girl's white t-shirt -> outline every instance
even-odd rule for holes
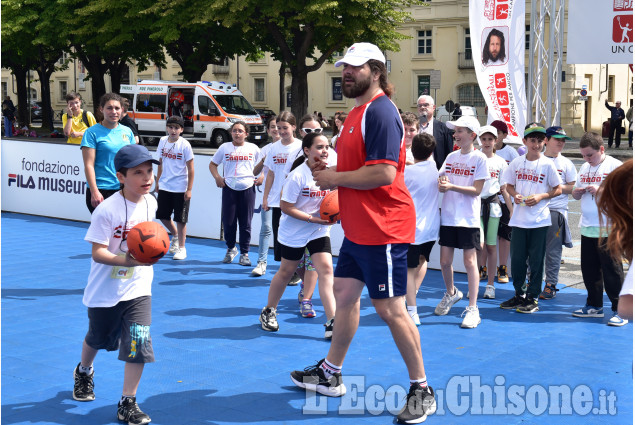
[[[404,180],[414,202],[416,214],[416,221],[415,240],[414,244],[419,245],[431,241],[436,241],[438,237],[440,225],[440,213],[438,205],[439,192],[438,189],[438,172],[435,161],[422,161],[406,167],[404,173]]]
[[[270,143],[261,148],[260,153],[259,162],[263,157],[265,158],[268,156],[272,146],[273,146],[273,143]],[[263,164],[263,168],[262,172],[264,176],[263,183],[262,181],[262,185],[263,191],[265,186],[268,174],[268,168]]]
[[[156,152],[156,158],[162,162],[162,173],[159,182],[159,189],[170,192],[183,193],[187,190],[188,177],[187,166],[187,162],[194,159],[193,152],[190,143],[181,136],[174,144],[168,141],[168,135],[160,139]]]
[[[524,197],[542,193],[546,193],[562,183],[561,179],[553,162],[542,155],[536,160],[531,161],[526,159],[526,154],[512,161],[503,176],[503,183],[511,185],[515,187],[516,192]],[[551,220],[549,206],[549,199],[544,199],[534,206],[529,206],[514,203],[514,209],[509,224],[510,227],[531,228],[543,227],[551,225]]]
[[[316,185],[309,167],[306,162],[290,172],[285,181],[282,192],[281,200],[290,203],[295,204],[296,208],[314,217],[319,217],[319,211],[321,203],[330,190],[322,190]],[[306,246],[308,242],[322,237],[329,236],[331,225],[324,225],[296,219],[282,212],[278,234],[278,239],[281,244],[291,247],[298,248]]]
[[[600,186],[601,184],[612,171],[622,165],[622,162],[606,154],[604,160],[596,166],[591,166],[587,161],[582,165],[574,188],[585,188],[590,185],[595,185]],[[600,227],[600,223],[596,196],[592,195],[586,191],[581,198],[581,212],[580,227]],[[606,218],[604,221],[606,225]]]
[[[217,165],[223,164],[223,176],[228,187],[234,190],[241,191],[253,187],[255,178],[253,172],[254,168],[260,158],[260,150],[257,145],[250,142],[245,142],[240,146],[233,145],[233,142],[226,142],[220,146],[212,158],[212,162]]]
[[[481,198],[487,198],[500,192],[503,172],[508,168],[506,161],[501,157],[495,155],[490,158],[486,158],[487,166],[490,178],[484,182],[483,188],[481,192]]]
[[[288,145],[283,145],[281,141],[278,141],[273,144],[265,161],[264,166],[265,166],[274,173],[274,177],[267,201],[269,207],[280,207],[280,195],[286,176],[285,168],[288,161],[293,153],[297,151],[301,146],[302,142],[298,139],[294,139],[294,141]]]
[[[449,154],[439,172],[439,176],[447,176],[452,184],[460,186],[472,186],[476,180],[486,180],[490,178],[487,166],[486,157],[482,152],[475,150],[465,154],[458,150]],[[471,196],[448,190],[443,196],[441,211],[441,226],[447,226],[473,228],[480,228],[480,214],[481,201],[480,196]]]

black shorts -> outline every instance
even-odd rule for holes
[[[453,248],[466,250],[467,249],[476,249],[480,251],[481,247],[481,228],[476,228],[456,227],[450,226],[441,226],[439,234],[439,245]]]
[[[435,241],[429,241],[418,245],[414,244],[411,244],[408,249],[407,258],[407,268],[414,268],[418,267],[420,259],[420,255],[424,257],[426,262],[429,262],[430,258],[430,254],[433,247]]]
[[[113,307],[97,308],[88,308],[89,326],[85,339],[87,345],[97,350],[102,349],[109,351],[119,350],[119,360],[132,363],[150,363],[155,361],[150,333],[151,317],[151,296],[144,296],[134,299],[120,302]]]
[[[89,211],[92,214],[95,209],[96,208],[92,206],[91,199],[91,192],[89,187],[87,185],[86,190],[86,204]],[[119,189],[112,190],[106,189],[98,189],[104,198],[104,200],[108,198],[119,191]]]
[[[293,261],[297,261],[301,260],[305,252],[305,248],[308,250],[310,255],[317,253],[324,252],[331,253],[331,245],[330,238],[327,236],[309,241],[305,247],[296,248],[287,246],[283,244],[280,244],[281,250],[281,257],[288,260]]]
[[[174,213],[174,222],[187,223],[188,219],[190,201],[185,201],[184,197],[184,193],[163,191],[164,190],[159,190],[158,199],[158,206],[156,214],[156,218],[159,219],[170,220],[172,217],[172,213]]]
[[[512,235],[511,227],[508,225],[510,220],[510,212],[505,203],[501,203],[502,215],[499,222],[498,235],[499,237],[508,241],[511,241],[511,233]]]

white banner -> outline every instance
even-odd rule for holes
[[[566,63],[571,64],[633,64],[633,0],[576,0],[569,2],[567,37],[567,48]]]
[[[525,2],[510,0],[470,0],[469,8],[471,44],[475,70],[480,89],[487,104],[490,121],[496,119],[506,122],[509,128],[509,140],[520,144],[525,123],[527,104],[525,92]]]

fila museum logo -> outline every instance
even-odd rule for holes
[[[49,162],[45,160],[35,161],[30,161],[22,157],[20,173],[8,173],[8,188],[24,189],[84,195],[86,191],[86,184],[83,178],[74,178],[80,176],[80,167],[76,165],[71,165],[63,164],[59,162]]]

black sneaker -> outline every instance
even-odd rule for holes
[[[405,405],[397,417],[397,423],[412,424],[421,423],[425,421],[428,415],[435,413],[437,407],[433,389],[429,386],[422,388],[419,384],[411,384],[409,392],[407,396]]]
[[[326,378],[323,371],[320,366],[325,361],[322,358],[316,365],[307,367],[302,371],[293,371],[290,375],[292,380],[298,387],[314,391],[327,396],[334,397],[338,397],[343,396],[346,392],[346,388],[342,382],[342,377],[341,373],[335,373],[330,378]]]
[[[80,362],[74,370],[74,381],[73,398],[78,401],[91,401],[95,400],[94,387],[94,380],[93,382],[94,371],[89,375],[79,372]]]
[[[524,304],[525,300],[525,298],[517,294],[514,297],[500,304],[500,308],[505,309],[515,309],[519,307]]]
[[[334,318],[329,319],[324,325],[325,327],[325,331],[324,338],[326,339],[330,339],[332,338],[334,322]]]
[[[297,273],[294,273],[294,274],[290,280],[287,285],[290,286],[297,286],[302,280]]]
[[[117,412],[117,416],[118,420],[123,421],[127,421],[129,425],[140,425],[148,423],[152,421],[148,415],[141,411],[136,401],[136,397],[126,397],[124,400],[119,402]]]
[[[528,314],[533,313],[539,310],[538,304],[537,300],[536,300],[532,297],[527,296],[527,297],[524,301],[523,305],[519,306],[516,308],[516,312]]]
[[[277,314],[276,309],[270,307],[268,308],[266,307],[262,309],[259,319],[263,330],[275,332],[279,330],[279,326],[276,318]]]

